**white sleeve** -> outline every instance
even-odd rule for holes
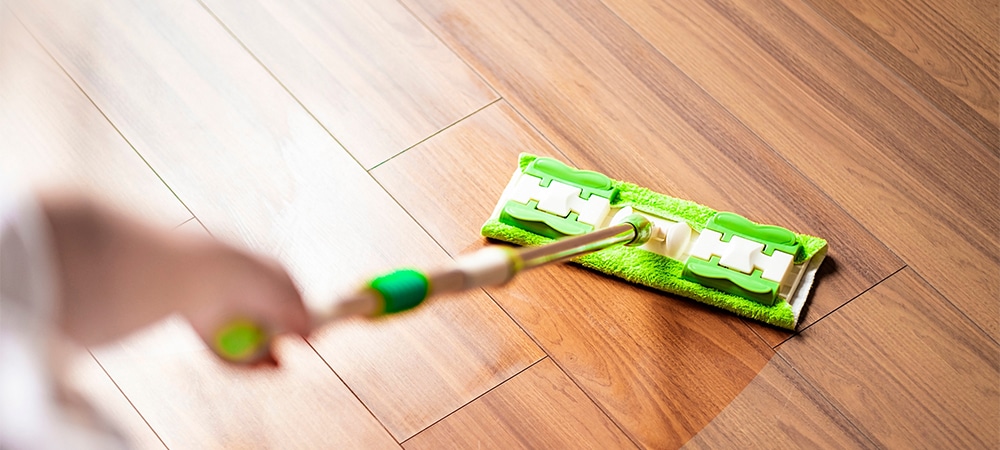
[[[54,325],[58,288],[55,259],[50,241],[49,225],[33,196],[0,191],[0,448],[122,448],[121,439],[101,427],[91,427],[96,421],[91,417],[80,420],[79,414],[61,401],[58,367],[64,344]]]

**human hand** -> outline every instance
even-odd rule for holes
[[[289,332],[304,335],[309,332],[310,322],[298,290],[286,271],[275,262],[204,236],[164,230],[150,226],[88,198],[64,193],[40,195],[42,209],[50,224],[59,281],[59,325],[68,336],[84,345],[96,345],[116,339],[174,313],[183,314],[203,339],[211,345],[218,330],[235,319],[245,319],[262,328],[268,336]],[[266,345],[265,351],[250,358],[249,362],[272,360]]]

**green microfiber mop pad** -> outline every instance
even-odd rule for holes
[[[644,249],[618,246],[580,257],[573,261],[586,267],[635,283],[682,296],[732,312],[736,314],[786,329],[794,330],[801,310],[810,289],[815,272],[826,253],[827,242],[821,238],[794,233],[794,242],[799,247],[794,250],[792,272],[783,283],[792,287],[784,296],[775,298],[773,305],[764,304],[769,300],[756,300],[704,285],[685,273],[685,262]],[[672,221],[685,223],[696,233],[703,233],[713,219],[721,216],[718,211],[696,203],[657,193],[630,183],[608,179],[614,193],[608,201],[611,211],[629,206],[640,212]],[[500,217],[508,196],[519,176],[516,172],[515,176],[493,215],[483,226],[481,231],[483,236],[526,246],[541,245],[552,241],[555,236],[549,237],[512,225],[520,223]],[[521,154],[519,161],[520,172],[524,173],[538,157],[528,154]],[[773,229],[792,235],[787,230],[769,226],[757,227]],[[578,217],[574,211],[569,218]],[[717,258],[710,263],[719,263]],[[759,271],[753,274],[759,278]]]

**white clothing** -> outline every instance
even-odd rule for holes
[[[89,409],[73,402],[61,383],[60,365],[66,358],[67,343],[54,326],[58,296],[55,258],[52,249],[48,222],[37,204],[30,195],[14,195],[8,192],[0,192],[0,449],[24,449],[123,448],[123,440],[104,426]]]

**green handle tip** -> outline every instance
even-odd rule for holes
[[[214,347],[217,354],[227,360],[234,362],[247,362],[260,353],[268,340],[268,334],[253,321],[241,319],[229,323],[215,334]]]

